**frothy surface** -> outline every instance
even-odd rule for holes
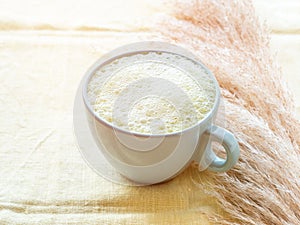
[[[115,60],[99,69],[92,77],[88,85],[88,94],[90,102],[94,110],[99,117],[124,129],[141,133],[151,134],[171,133],[183,130],[193,125],[203,118],[210,111],[213,106],[215,97],[215,88],[214,83],[203,68],[198,64],[182,56],[169,53],[164,53],[151,52],[144,54],[142,53],[123,57]]]

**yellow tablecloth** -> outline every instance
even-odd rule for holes
[[[106,1],[20,1],[14,0],[6,1],[0,0],[0,17],[0,135],[0,224],[154,224],[208,224],[207,216],[198,212],[223,213],[216,205],[216,200],[206,194],[209,190],[198,189],[195,181],[210,182],[209,177],[204,175],[200,176],[197,171],[189,168],[177,178],[167,183],[148,187],[128,187],[112,183],[95,174],[85,163],[77,149],[72,127],[72,106],[77,86],[88,67],[104,53],[120,45],[138,40],[138,36],[146,31],[140,26],[140,21],[152,18],[152,14],[168,10],[161,7],[161,1],[116,0]],[[258,12],[269,20],[273,31],[271,43],[274,51],[278,52],[278,58],[283,69],[283,73],[296,97],[297,109],[300,113],[300,69],[297,61],[300,56],[300,5],[298,1],[255,1]]]

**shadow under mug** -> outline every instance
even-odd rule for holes
[[[233,134],[225,129],[213,124],[214,119],[217,113],[220,101],[220,92],[218,83],[213,75],[193,54],[178,46],[163,42],[147,41],[149,42],[139,42],[123,46],[112,51],[100,58],[85,74],[82,91],[82,95],[85,106],[88,121],[91,132],[100,150],[112,166],[121,174],[131,180],[140,184],[152,184],[162,182],[170,179],[182,172],[192,161],[198,162],[200,171],[206,169],[217,172],[224,172],[230,169],[237,163],[240,153],[238,144]],[[162,134],[146,134],[128,131],[116,126],[100,117],[95,113],[92,106],[89,101],[88,92],[88,85],[92,77],[100,68],[116,59],[126,56],[139,53],[146,53],[148,52],[163,52],[183,56],[193,61],[201,66],[209,78],[213,81],[215,90],[215,99],[214,104],[210,111],[206,116],[191,127],[178,132]],[[213,141],[220,143],[224,148],[226,152],[226,159],[222,159],[215,154],[211,147]]]

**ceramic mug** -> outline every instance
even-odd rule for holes
[[[194,55],[182,48],[165,42],[154,42],[150,41],[130,44],[116,49],[100,58],[85,74],[82,91],[82,95],[88,121],[91,132],[99,148],[110,164],[121,174],[131,180],[140,184],[152,184],[162,182],[170,179],[182,172],[192,161],[198,162],[201,170],[206,169],[217,172],[224,172],[230,169],[237,163],[239,156],[239,146],[233,134],[223,128],[213,124],[220,102],[220,91],[218,83],[213,75]],[[88,85],[91,78],[100,68],[116,59],[133,54],[148,52],[164,52],[182,56],[187,58],[200,65],[207,75],[207,79],[211,79],[214,84],[215,97],[213,106],[203,119],[192,126],[179,132],[160,134],[148,134],[133,132],[120,128],[98,116],[94,111],[88,96]],[[226,152],[226,159],[218,157],[211,148],[211,143],[214,141],[219,142],[224,148]]]

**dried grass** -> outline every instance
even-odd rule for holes
[[[218,215],[211,216],[211,220],[221,224],[300,224],[300,124],[294,114],[294,105],[289,92],[281,77],[281,72],[270,51],[269,42],[269,32],[257,19],[251,1],[233,1],[195,0],[193,1],[173,1],[168,5],[173,7],[172,14],[161,16],[155,30],[159,32],[162,39],[181,45],[195,53],[214,73],[221,87],[226,109],[227,128],[235,134],[239,141],[241,152],[241,157],[235,168],[226,173],[209,173],[213,178],[211,185],[213,190],[212,195],[216,196],[220,205],[230,216],[225,218]]]

